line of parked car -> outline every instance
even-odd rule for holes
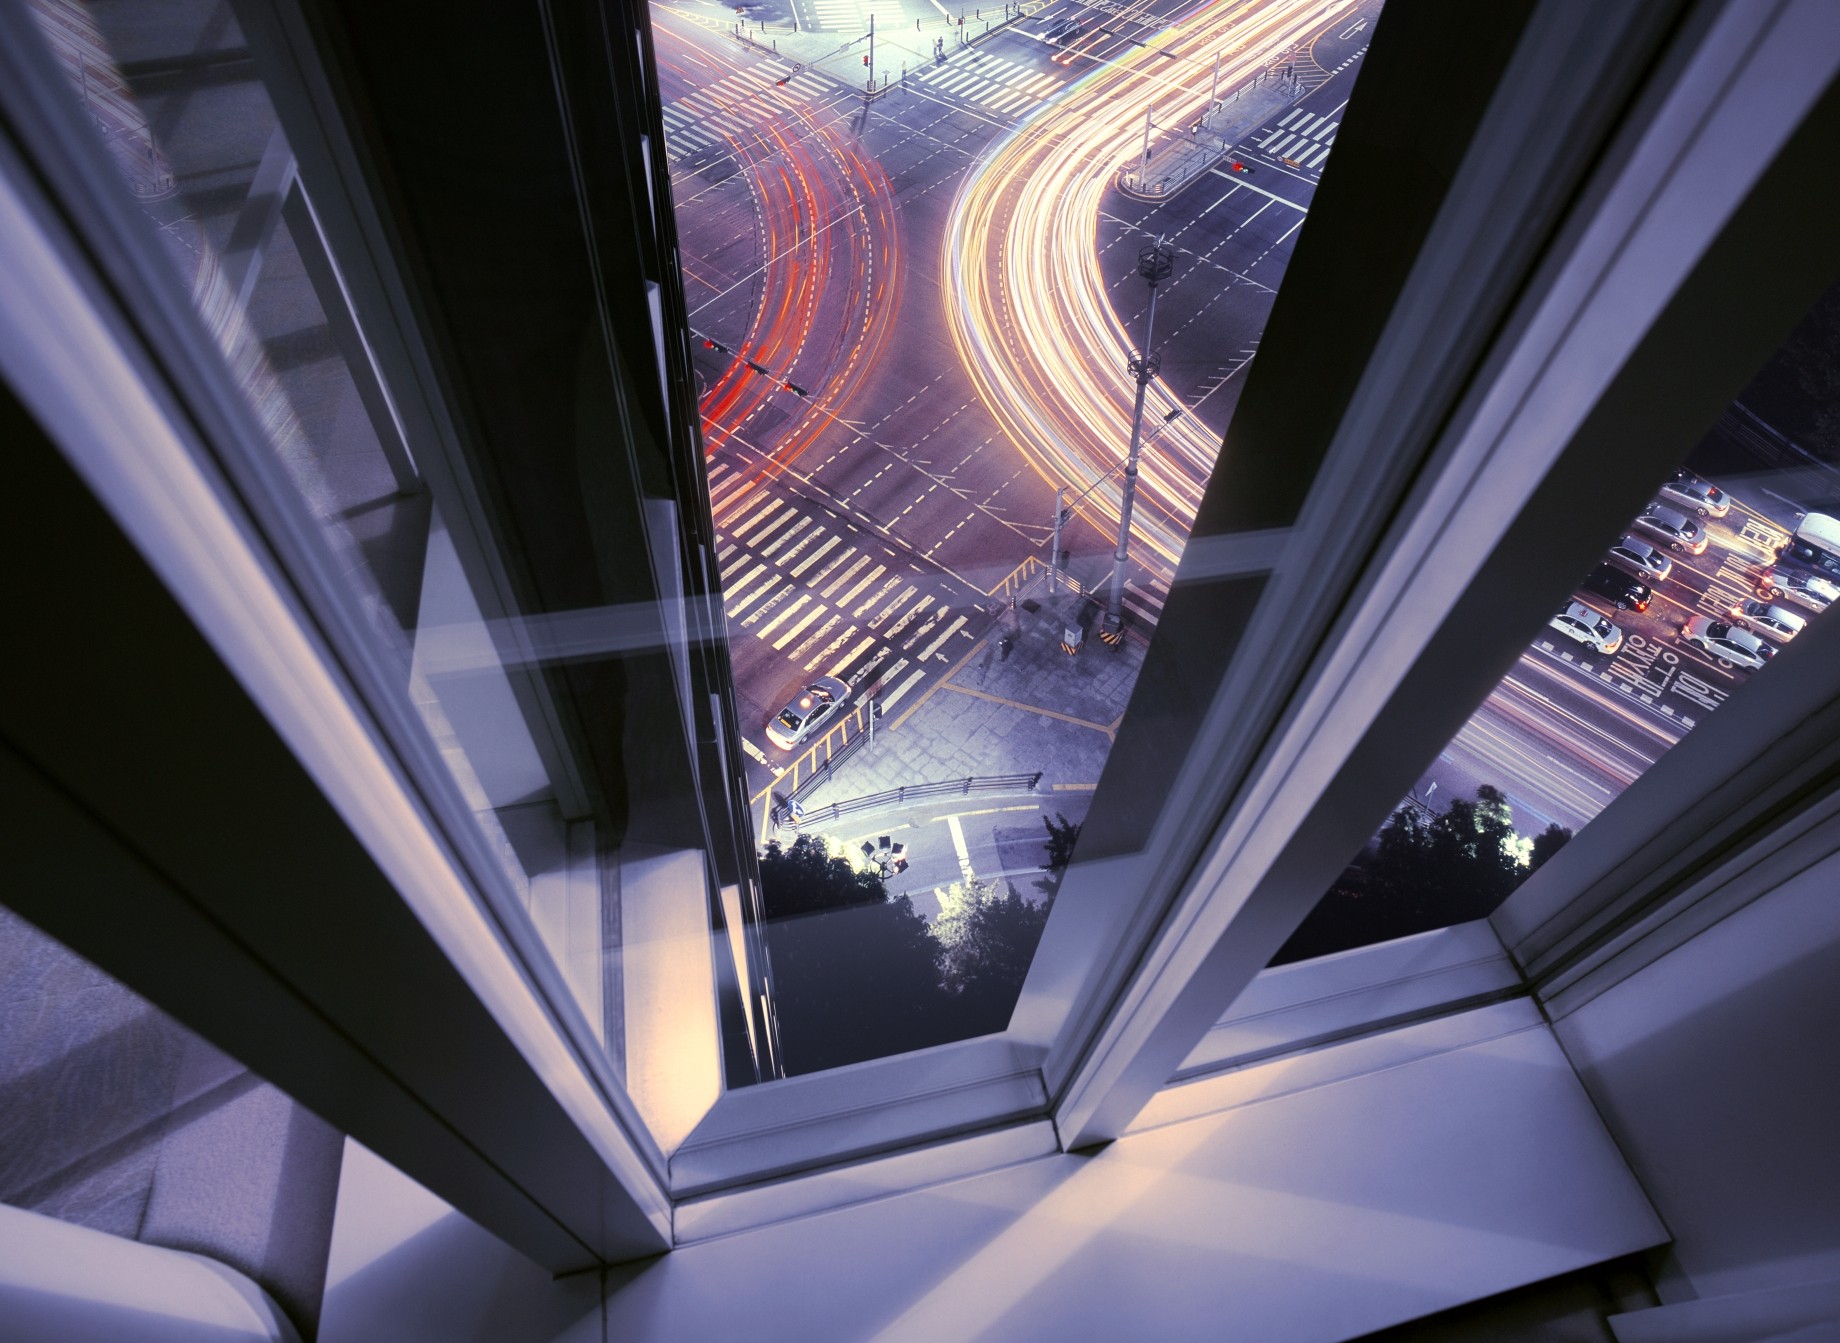
[[[1840,599],[1840,522],[1817,513],[1798,517],[1795,532],[1776,552],[1776,562],[1758,576],[1755,598],[1738,601],[1724,617],[1692,616],[1680,628],[1681,637],[1727,668],[1760,669],[1805,626],[1807,617],[1776,603],[1794,604],[1814,613]],[[1674,561],[1661,547],[1697,556],[1705,552],[1710,542],[1706,519],[1726,517],[1733,503],[1724,491],[1683,469],[1669,480],[1577,589],[1605,599],[1621,610],[1648,611],[1655,585],[1668,580]],[[1604,656],[1613,656],[1623,646],[1624,632],[1606,615],[1583,601],[1573,601],[1550,619],[1548,627]]]

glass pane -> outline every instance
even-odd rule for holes
[[[758,821],[774,995],[786,1068],[797,1073],[1005,1028],[1069,848],[1100,774],[1289,257],[1332,149],[1378,6],[1324,21],[1319,10],[1249,22],[1233,7],[1127,13],[1005,3],[918,14],[878,0],[773,0],[741,6],[722,30],[654,7],[653,30],[751,796]]]
[[[1489,696],[1275,958],[1281,964],[1483,917],[1698,723],[1767,670],[1774,655],[1840,596],[1840,286],[1826,295],[1625,530]]]
[[[697,795],[693,697],[680,688],[684,619],[632,585],[681,579],[674,507],[613,488],[596,511],[582,501],[627,466],[605,422],[613,360],[600,322],[563,320],[594,305],[588,248],[518,249],[501,273],[439,276],[449,338],[463,305],[494,284],[521,286],[570,308],[542,338],[499,339],[498,361],[559,370],[560,394],[528,396],[514,454],[440,427],[440,413],[402,399],[422,390],[378,351],[412,347],[427,334],[386,328],[387,304],[360,286],[321,219],[320,181],[308,180],[275,108],[281,102],[231,9],[216,0],[163,0],[150,4],[31,0],[41,28],[254,416],[260,445],[212,444],[272,539],[307,534],[307,553],[280,539],[276,546],[379,720],[500,923],[584,1048],[602,1047],[662,1144],[679,1141],[719,1094],[725,1062],[736,1080],[753,1080],[757,1043],[747,1029],[746,946],[723,928]],[[546,288],[525,273],[553,256],[582,274],[579,285]],[[538,495],[549,508],[543,528],[530,527],[517,510]],[[485,400],[484,384],[467,379],[474,402],[444,408],[457,421]],[[642,743],[626,739],[635,716],[651,734]],[[506,128],[540,138],[548,126]],[[411,215],[424,201],[391,202]]]

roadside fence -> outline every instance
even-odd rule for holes
[[[931,783],[908,785],[866,796],[808,808],[801,806],[796,792],[783,804],[776,804],[772,812],[773,823],[780,825],[789,821],[803,828],[820,821],[835,821],[850,815],[944,797],[996,792],[1034,792],[1040,783],[1042,771],[1031,773],[993,776],[975,776]],[[815,777],[797,792],[815,787],[823,778]]]

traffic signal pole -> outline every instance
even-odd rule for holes
[[[1141,354],[1129,364],[1136,381],[1136,389],[1130,441],[1123,481],[1120,525],[1106,615],[1100,637],[1109,644],[1116,645],[1123,641],[1123,593],[1142,435],[1142,424],[1147,388],[1157,371],[1160,362],[1150,353],[1150,349],[1159,283],[1171,274],[1173,267],[1173,250],[1159,243],[1139,250],[1139,272],[1149,283],[1149,298]]]

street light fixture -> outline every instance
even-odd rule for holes
[[[1139,250],[1139,272],[1149,284],[1149,298],[1141,354],[1130,362],[1129,368],[1136,382],[1136,389],[1130,441],[1124,476],[1119,535],[1115,554],[1107,611],[1100,637],[1109,644],[1116,645],[1123,641],[1123,590],[1142,436],[1143,413],[1148,386],[1161,363],[1150,349],[1159,283],[1171,275],[1173,268],[1173,249],[1159,242]]]

